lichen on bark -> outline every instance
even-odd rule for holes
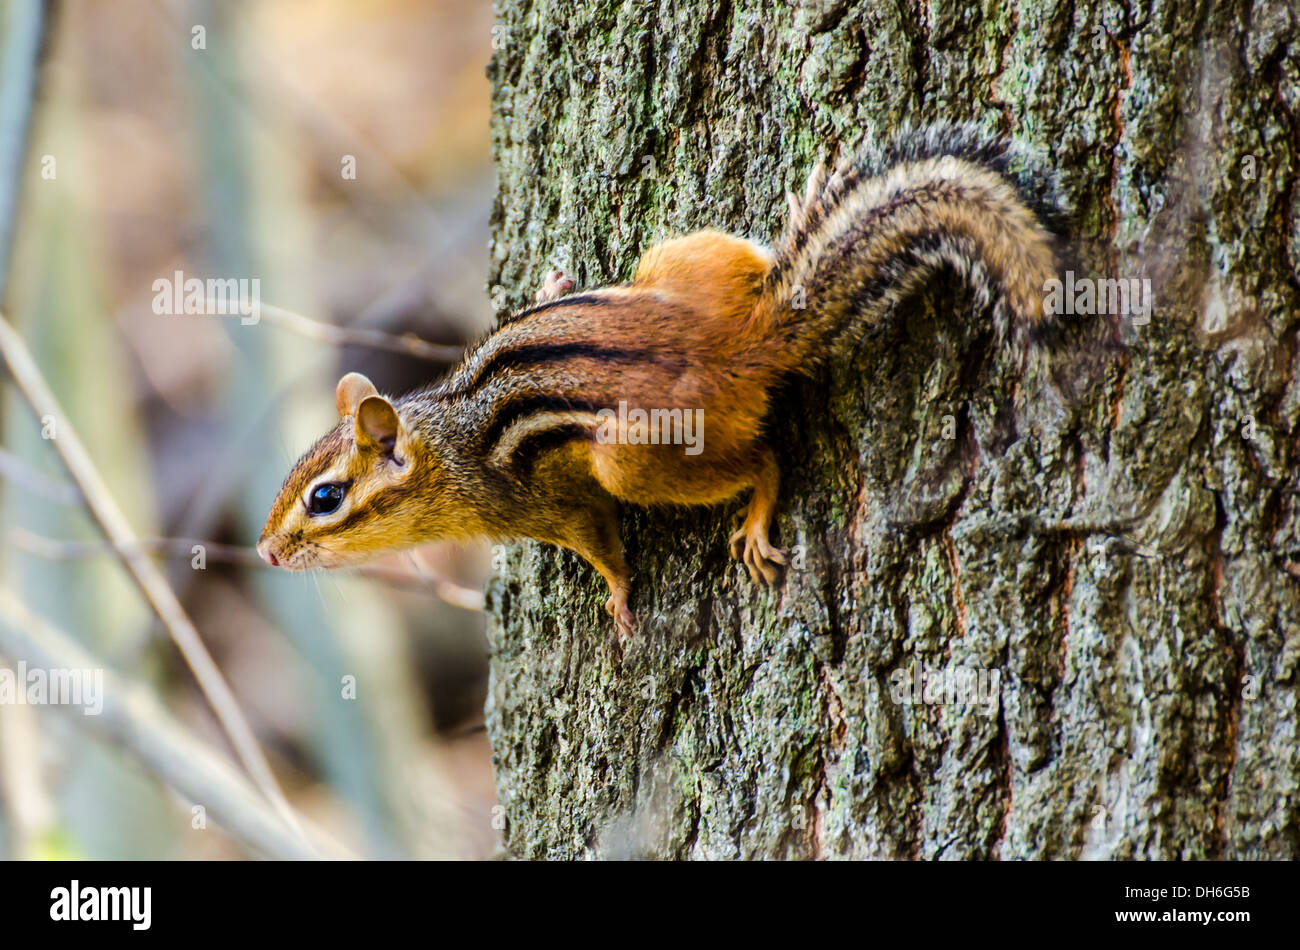
[[[603,582],[576,556],[530,542],[509,546],[490,592],[492,669],[488,714],[508,854],[523,857],[1295,858],[1300,855],[1300,758],[1296,709],[1300,627],[1300,381],[1300,189],[1300,21],[1285,3],[934,2],[922,3],[662,0],[658,3],[498,0],[497,51],[492,65],[494,145],[499,174],[490,283],[504,308],[523,305],[550,266],[562,265],[587,287],[629,278],[639,252],[665,236],[709,225],[767,241],[780,231],[784,192],[841,145],[885,136],[905,121],[968,120],[1017,136],[1050,157],[1073,215],[1071,260],[1081,275],[1149,278],[1157,306],[1147,325],[1124,321],[1118,349],[1085,326],[1039,348],[1024,365],[992,341],[986,319],[951,281],[906,304],[820,380],[783,391],[771,428],[784,479],[776,536],[798,559],[777,591],[753,587],[724,544],[742,499],[720,509],[624,512],[641,641],[620,666],[608,650]],[[997,707],[894,703],[891,675],[914,666],[999,671]]]

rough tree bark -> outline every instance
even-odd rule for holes
[[[724,543],[743,498],[719,511],[625,512],[641,642],[620,667],[608,652],[603,583],[577,557],[532,543],[506,547],[491,595],[492,678],[487,711],[509,854],[525,857],[1295,858],[1300,855],[1300,747],[1297,743],[1297,661],[1300,657],[1300,349],[1300,162],[1300,16],[1286,0],[1157,0],[1150,4],[990,0],[663,0],[647,3],[498,0],[493,123],[499,178],[492,277],[501,307],[524,305],[550,265],[568,265],[582,287],[628,279],[639,252],[663,236],[709,225],[770,241],[784,220],[783,194],[840,145],[882,137],[904,121],[972,120],[1040,147],[1063,176],[1080,274],[1151,279],[1156,308],[1148,324],[1126,319],[1109,350],[1084,328],[1040,349],[1023,370],[991,341],[986,318],[949,281],[906,305],[819,384],[792,386],[771,423],[784,470],[777,539],[799,558],[777,591],[754,588]],[[997,709],[892,701],[892,673],[913,667],[999,671]]]

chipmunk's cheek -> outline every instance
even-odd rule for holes
[[[303,552],[301,569],[330,569],[349,566],[356,559],[347,552],[316,546]]]

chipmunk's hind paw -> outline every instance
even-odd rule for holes
[[[753,526],[747,524],[732,535],[729,543],[732,556],[743,563],[755,583],[766,583],[771,586],[778,583],[782,575],[783,568],[787,563],[787,552],[771,545],[764,530],[754,530]]]
[[[636,630],[636,621],[634,615],[628,606],[626,592],[619,592],[609,597],[606,604],[606,610],[614,620],[615,628],[615,636],[620,647],[625,647],[635,634]]]

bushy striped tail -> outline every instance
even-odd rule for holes
[[[790,218],[752,316],[757,335],[781,339],[800,369],[809,369],[836,350],[849,333],[854,337],[941,270],[951,268],[969,284],[981,309],[991,306],[999,339],[1013,332],[1036,329],[1043,321],[1044,284],[1057,273],[1052,230],[1063,222],[1054,177],[1008,140],[987,136],[972,127],[947,124],[900,132],[886,148],[841,162],[830,174],[822,167],[812,173],[803,200],[789,196]]]

